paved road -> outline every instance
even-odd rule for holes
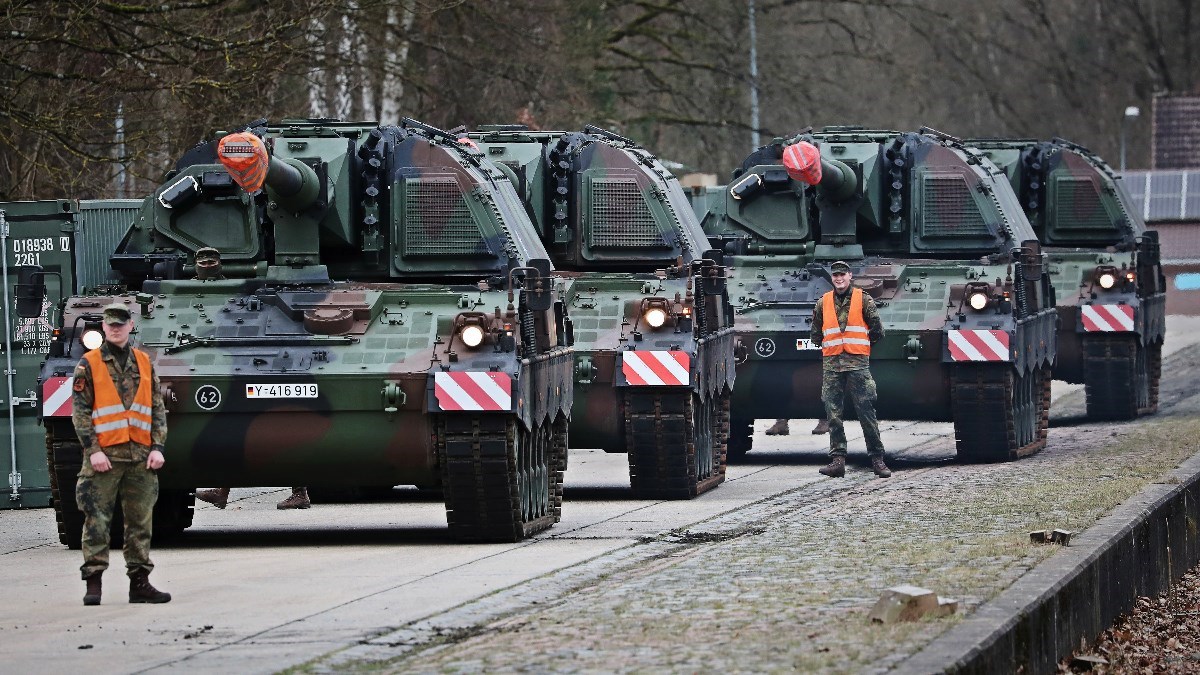
[[[446,535],[443,505],[414,491],[397,490],[393,502],[349,505],[320,505],[307,511],[278,511],[273,506],[288,490],[236,490],[226,511],[202,504],[190,531],[178,542],[155,549],[153,581],[176,597],[169,605],[131,606],[124,602],[123,577],[110,571],[103,605],[84,609],[78,576],[79,554],[52,543],[55,524],[50,510],[0,512],[0,575],[8,584],[0,614],[0,636],[8,663],[40,670],[52,654],[54,672],[98,667],[106,672],[191,668],[270,672],[302,662],[365,637],[448,609],[497,590],[623,548],[641,539],[697,523],[820,478],[815,469],[824,437],[796,436],[793,441],[802,452],[768,451],[788,442],[771,438],[754,464],[731,467],[726,485],[691,502],[638,501],[628,495],[625,456],[585,450],[572,456],[562,523],[530,542],[512,545],[454,545]],[[896,449],[927,443],[946,432],[943,424],[889,424],[884,441]]]
[[[359,505],[323,505],[304,512],[280,512],[273,507],[287,490],[235,490],[228,510],[201,505],[192,529],[179,542],[155,549],[154,583],[176,595],[172,604],[134,607],[124,602],[123,576],[111,572],[103,606],[83,608],[78,553],[55,544],[53,514],[47,510],[0,512],[0,574],[7,583],[0,612],[0,633],[5,669],[65,672],[83,669],[116,672],[181,670],[275,672],[382,635],[395,642],[396,628],[432,616],[446,616],[468,601],[476,613],[489,596],[511,604],[511,593],[494,593],[531,580],[611,561],[658,535],[699,525],[823,480],[814,469],[822,463],[825,438],[808,435],[812,421],[794,421],[792,437],[767,437],[759,433],[749,464],[731,467],[726,485],[692,502],[637,501],[628,496],[625,457],[593,451],[574,452],[568,474],[563,523],[531,541],[513,545],[454,545],[446,536],[443,506],[417,492],[397,490],[393,502]],[[953,455],[949,424],[884,423],[884,441],[899,466],[910,469],[943,465]],[[1200,321],[1173,319],[1169,352],[1200,336]]]

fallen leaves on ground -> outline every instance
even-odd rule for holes
[[[1092,644],[1081,649],[1058,665],[1058,673],[1073,673],[1088,672],[1100,675],[1120,673],[1183,674],[1200,672],[1200,565],[1187,573],[1171,591],[1157,598],[1139,597],[1131,613],[1123,615]]]

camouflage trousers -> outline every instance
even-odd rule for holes
[[[822,382],[822,400],[825,406],[830,432],[830,455],[834,457],[847,455],[847,440],[844,428],[843,413],[847,394],[853,405],[862,428],[868,452],[871,457],[883,457],[884,447],[880,437],[875,408],[877,396],[876,385],[868,368],[842,372],[824,371]]]
[[[82,539],[83,564],[80,569],[85,579],[94,573],[106,570],[109,565],[109,547],[112,518],[119,498],[124,520],[124,556],[128,575],[144,570],[148,574],[154,567],[149,557],[152,529],[153,509],[158,497],[159,487],[157,474],[146,467],[144,462],[111,462],[112,468],[106,472],[96,472],[85,459],[77,482],[76,495],[78,507],[84,516]]]

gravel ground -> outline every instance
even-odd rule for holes
[[[1059,673],[1093,672],[1099,675],[1123,673],[1158,673],[1183,674],[1200,672],[1200,565],[1187,573],[1171,591],[1157,598],[1138,598],[1134,611],[1120,617],[1111,628],[1103,632],[1095,644],[1080,650],[1060,664]]]
[[[960,601],[960,616],[969,613],[1057,550],[1055,546],[1029,544],[1029,530],[1061,528],[1079,532],[1195,452],[1200,431],[1199,348],[1192,347],[1171,356],[1164,365],[1163,406],[1158,415],[1131,423],[1095,425],[1081,421],[1082,391],[1059,400],[1047,451],[1014,463],[966,466],[929,461],[945,454],[945,438],[898,458],[896,476],[885,481],[858,467],[841,480],[822,479],[715,518],[688,530],[649,540],[590,565],[592,570],[528,585],[506,596],[458,609],[453,617],[434,617],[377,639],[370,650],[332,655],[304,666],[301,671],[463,672],[484,670],[637,672],[643,670],[765,672],[883,672],[959,621],[957,617],[886,626],[869,622],[865,616],[885,587],[912,583]]]

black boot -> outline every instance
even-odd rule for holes
[[[311,502],[306,487],[293,487],[291,495],[277,504],[277,509],[307,509],[311,507]]]
[[[85,579],[86,585],[86,591],[82,602],[86,606],[91,606],[100,605],[101,601],[102,587],[101,578],[103,572],[96,572]]]
[[[883,478],[891,477],[892,473],[885,463],[882,455],[871,458],[871,465],[872,469],[877,476]]]
[[[844,477],[845,473],[845,456],[833,456],[829,464],[823,468],[819,469],[819,473],[836,478]]]
[[[202,490],[195,493],[196,499],[215,505],[219,509],[225,509],[227,504],[230,488],[217,488],[215,489]]]
[[[774,425],[773,425],[765,431],[766,435],[789,435],[789,419],[777,419]]]
[[[148,572],[141,570],[130,576],[129,603],[151,603],[155,604],[171,602],[171,594],[157,590],[148,580]]]

